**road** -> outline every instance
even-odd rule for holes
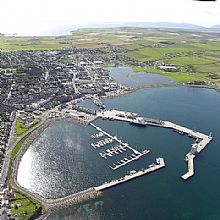
[[[15,133],[15,129],[16,121],[17,117],[15,117],[15,119],[12,125],[9,139],[8,143],[8,147],[4,161],[0,178],[0,191],[2,191],[4,187],[3,187],[5,183],[10,163],[10,159],[11,153],[18,142],[22,140],[22,138],[26,136],[26,135],[30,133],[38,127],[45,121],[43,120],[35,126],[30,129],[29,129],[20,136],[19,136],[15,142],[14,141]]]

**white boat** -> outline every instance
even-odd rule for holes
[[[128,173],[133,174],[134,174],[138,171],[135,170],[132,170]]]

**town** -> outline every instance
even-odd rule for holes
[[[131,91],[131,89],[117,83],[109,76],[109,69],[103,68],[103,64],[110,63],[114,65],[114,59],[105,60],[103,54],[114,54],[121,51],[119,47],[111,47],[100,49],[71,49],[47,51],[20,51],[0,52],[0,144],[0,170],[1,174],[0,181],[0,186],[2,193],[8,188],[6,181],[10,158],[11,147],[22,132],[14,134],[15,127],[19,126],[19,123],[24,127],[29,129],[38,123],[43,113],[58,106],[61,108],[65,103],[87,97],[91,97],[95,102],[100,104],[100,107],[105,108],[100,99],[102,97],[117,96]],[[1,208],[7,208],[11,207],[7,198],[8,193],[3,193]],[[79,108],[75,106],[71,108]],[[50,116],[53,117],[53,112]]]
[[[104,107],[100,101],[101,97],[110,97],[122,95],[133,90],[133,89],[117,83],[114,79],[109,76],[109,71],[105,66],[137,66],[142,67],[154,65],[158,62],[142,62],[121,54],[126,51],[123,47],[108,44],[100,48],[77,48],[54,50],[44,50],[40,51],[36,50],[6,51],[0,51],[0,142],[1,149],[0,156],[0,170],[1,170],[6,153],[8,141],[12,124],[15,119],[15,112],[20,111],[18,118],[25,124],[30,126],[39,115],[44,111],[49,110],[61,105],[65,105],[65,103],[87,97],[92,97],[93,100],[100,103],[100,107]],[[170,66],[171,72],[174,67],[168,63],[164,63],[164,68]],[[162,68],[160,63],[158,63],[158,68]]]
[[[109,74],[108,66],[133,66],[141,68],[146,68],[153,67],[169,72],[177,71],[177,67],[171,63],[156,60],[146,61],[139,61],[122,53],[129,51],[121,47],[108,44],[100,48],[74,48],[55,50],[27,50],[4,52],[0,50],[0,159],[0,191],[2,191],[1,215],[7,215],[7,219],[15,219],[11,216],[10,208],[20,206],[9,201],[15,201],[15,196],[8,186],[11,177],[10,175],[16,154],[14,155],[13,150],[17,153],[16,146],[33,131],[38,127],[40,128],[45,121],[60,118],[69,119],[84,124],[89,124],[98,117],[111,120],[116,120],[129,121],[135,124],[142,124],[140,116],[136,115],[122,117],[120,112],[108,111],[102,101],[103,98],[119,96],[133,91],[135,89],[118,83]],[[77,104],[84,99],[90,99],[98,106],[99,111],[91,110]],[[193,175],[193,162],[194,154],[189,154],[187,159],[189,172],[181,178],[186,179]],[[118,165],[114,165],[113,170],[117,169],[139,158],[150,151],[145,150],[129,160],[123,161]],[[153,119],[150,120],[145,118],[144,125],[162,126],[161,122]],[[194,134],[194,137],[208,140],[206,146],[212,138],[207,136],[201,137]],[[107,159],[106,155],[113,156],[110,150],[100,155]],[[106,185],[114,185],[122,182],[113,181]],[[163,46],[162,44],[151,45],[156,48]],[[182,69],[182,71],[192,71],[189,69]],[[132,149],[129,145],[125,145],[128,149]],[[111,150],[117,153],[117,148]],[[106,143],[113,139],[106,139]],[[13,185],[16,188],[16,179]],[[23,189],[17,188],[18,192]],[[10,155],[14,156],[13,160]]]

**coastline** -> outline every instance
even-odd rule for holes
[[[81,120],[77,120],[73,118],[63,117],[64,118],[50,119],[49,119],[43,122],[42,123],[39,127],[35,129],[25,141],[22,145],[21,149],[18,154],[17,154],[13,164],[11,176],[10,177],[12,188],[38,201],[42,206],[45,211],[41,217],[37,219],[44,219],[44,217],[48,215],[51,211],[59,209],[69,207],[67,206],[78,204],[89,200],[94,199],[102,195],[103,194],[99,191],[95,190],[95,188],[91,187],[85,190],[64,197],[52,199],[48,198],[45,198],[38,194],[30,191],[19,184],[17,180],[17,175],[20,162],[23,156],[33,142],[41,135],[43,131],[49,127],[53,122],[61,120],[72,121],[70,122],[78,123],[82,125],[86,125],[85,121]]]

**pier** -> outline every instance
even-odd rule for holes
[[[54,210],[68,207],[68,206],[77,204],[88,201],[89,200],[94,199],[100,196],[101,196],[101,191],[96,190],[95,187],[92,187],[87,189],[73,194],[62,198],[50,199],[44,199],[44,201],[46,205],[47,210],[51,210],[50,211]]]
[[[99,133],[91,135],[91,138],[96,139],[100,138],[104,135],[102,134],[104,133],[100,132]]]
[[[188,136],[196,139],[196,143],[193,144],[191,149],[189,153],[186,156],[186,161],[188,164],[188,170],[185,174],[180,177],[185,180],[186,180],[192,176],[194,175],[194,159],[210,142],[213,138],[212,139],[211,135],[206,135],[196,131],[190,129],[173,123],[168,121],[163,121],[163,127],[172,129],[180,134],[184,135],[184,134],[188,135]]]
[[[108,137],[108,138],[103,139],[105,140],[101,140],[95,143],[91,143],[91,146],[96,149],[97,148],[102,147],[113,142],[113,139]]]
[[[154,126],[167,128],[171,129],[179,134],[184,135],[188,135],[188,137],[192,137],[192,138],[196,139],[196,143],[194,143],[190,151],[186,156],[186,161],[188,164],[188,170],[186,174],[182,175],[182,179],[186,180],[190,177],[194,175],[194,164],[193,166],[194,158],[212,141],[213,137],[210,135],[206,135],[202,133],[196,131],[176,124],[168,121],[163,121],[161,120],[142,117],[135,113],[123,111],[113,110],[105,110],[107,111],[97,112],[97,117],[100,117],[104,119],[113,120],[125,121],[137,126]],[[117,141],[120,142],[120,140]]]
[[[165,167],[165,163],[163,158],[157,158],[156,161],[157,162],[150,165],[145,169],[143,169],[138,171],[132,170],[134,171],[130,171],[130,174],[115,180],[109,181],[111,182],[106,182],[103,184],[97,187],[93,187],[98,191],[101,191],[111,187],[115,186],[119,184],[124,183],[133,179],[149,173],[155,171],[164,167]]]
[[[188,172],[181,176],[181,178],[185,180],[194,175],[194,165],[193,161],[195,156],[191,154],[190,154],[186,156],[186,159],[188,163]]]

